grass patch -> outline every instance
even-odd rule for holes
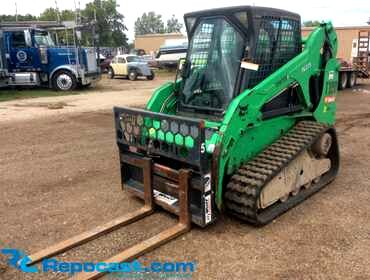
[[[56,91],[49,89],[36,88],[32,89],[16,89],[7,88],[3,89],[0,89],[0,102],[8,101],[13,100],[24,99],[40,97],[52,97],[68,95],[80,94],[84,92],[85,92],[85,90],[75,91],[68,92]]]

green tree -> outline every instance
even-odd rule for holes
[[[160,15],[156,15],[155,12],[150,12],[148,13],[144,13],[141,17],[136,19],[135,26],[135,34],[138,35],[151,34],[160,33],[164,33],[165,31],[164,24],[162,20],[162,16]]]
[[[57,21],[58,19],[58,11],[54,8],[47,8],[41,13],[38,19],[42,21]],[[61,10],[63,11],[59,12],[59,16],[61,21],[70,21],[75,19],[75,13],[71,10]]]
[[[57,10],[53,8],[47,8],[41,14],[40,13],[39,20],[44,21],[57,21],[58,19]]]
[[[320,25],[321,23],[320,21],[316,20],[313,21],[311,20],[307,21],[304,21],[302,25],[305,27],[315,27]]]
[[[75,20],[75,12],[71,10],[62,10],[60,13],[61,20],[64,21],[71,21]]]
[[[18,21],[32,21],[37,20],[37,17],[30,14],[25,14],[27,15],[18,15]],[[16,20],[16,16],[14,15],[0,15],[0,22],[15,22]]]
[[[176,15],[172,15],[171,19],[167,20],[167,23],[166,32],[171,33],[180,33],[183,26],[183,24],[179,22],[179,20],[174,16]]]
[[[135,49],[135,47],[134,42],[130,42],[128,45],[127,49],[129,54],[130,53]]]
[[[124,23],[124,16],[116,10],[119,6],[115,0],[95,0],[87,4],[85,9],[81,11],[82,17],[84,21],[92,21],[96,18],[97,21],[96,26],[96,31],[100,38],[100,45],[110,47],[127,47],[127,38],[125,32],[127,28]],[[85,36],[85,40],[91,41],[91,36]]]
[[[37,20],[37,17],[30,14],[24,14],[26,15],[22,15],[18,16],[18,21],[30,21]]]

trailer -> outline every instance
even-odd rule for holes
[[[350,62],[340,59],[341,66],[339,72],[339,78],[338,89],[342,90],[346,88],[351,88],[355,86],[358,78],[362,79],[366,79],[370,78],[370,61],[369,54],[370,56],[369,47],[370,35],[370,31],[366,31],[360,30],[358,34],[358,39],[354,39],[352,45],[352,61]]]

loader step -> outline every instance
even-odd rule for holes
[[[86,243],[108,233],[135,222],[154,213],[154,205],[152,181],[152,161],[148,158],[142,158],[140,159],[134,159],[131,163],[143,169],[144,179],[144,206],[138,210],[115,219],[103,225],[51,246],[29,256],[31,260],[27,265],[33,265],[45,259],[58,255],[71,249]],[[152,250],[189,231],[190,227],[189,200],[188,191],[190,174],[190,170],[180,169],[177,176],[173,176],[178,182],[179,222],[174,226],[161,232],[150,238],[128,248],[116,255],[103,262],[107,263],[117,263],[128,262]],[[75,275],[73,279],[85,280],[92,279],[97,279],[110,272],[104,271],[96,272],[85,272]]]

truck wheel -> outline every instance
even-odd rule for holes
[[[151,75],[147,76],[148,81],[149,80],[153,80],[155,76],[155,74],[151,69]]]
[[[338,86],[339,90],[342,90],[346,88],[348,79],[348,76],[346,72],[340,72],[339,82]]]
[[[131,69],[128,75],[129,80],[133,81],[136,80],[137,76],[137,75],[136,71],[132,70]]]
[[[65,70],[61,70],[54,74],[52,80],[52,84],[54,89],[60,91],[68,91],[73,90],[75,89],[77,85],[77,81],[74,75],[70,72]]]
[[[356,84],[356,82],[357,76],[355,72],[349,72],[348,75],[347,88],[351,88],[355,86]]]
[[[108,77],[111,79],[113,79],[115,75],[113,68],[109,67],[108,70]]]

